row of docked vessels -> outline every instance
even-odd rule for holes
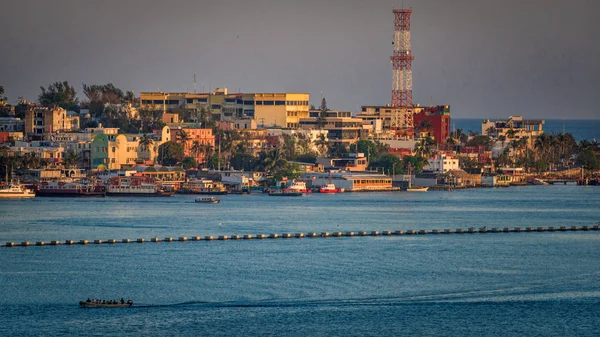
[[[213,195],[224,195],[228,194],[227,188],[225,187],[223,183],[211,180],[205,179],[191,179],[186,183],[184,183],[178,191],[178,193],[185,194]]]
[[[128,177],[111,177],[106,184],[96,181],[44,181],[30,189],[18,183],[12,182],[5,187],[0,188],[0,198],[19,198],[42,197],[97,197],[114,196],[137,197],[152,197],[173,196],[174,190],[171,186],[161,185],[152,178],[132,176]]]

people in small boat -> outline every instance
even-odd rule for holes
[[[124,298],[121,298],[120,303],[123,304],[125,303]]]
[[[86,302],[89,303],[91,303],[91,299],[89,297]]]

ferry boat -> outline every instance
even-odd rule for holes
[[[17,182],[10,182],[7,186],[0,188],[0,199],[11,198],[31,198],[35,197],[35,192],[21,185]]]
[[[178,193],[187,194],[215,195],[225,195],[229,193],[223,183],[205,179],[192,179],[184,184]]]
[[[430,187],[408,187],[407,190],[409,192],[427,192],[429,188]]]
[[[79,182],[72,182],[53,181],[49,182],[43,182],[36,186],[35,195],[39,197],[106,197],[106,187],[99,184],[90,184]]]
[[[320,188],[319,187],[319,192],[322,193],[340,193],[344,192],[344,189],[342,188],[336,188],[336,186],[334,184],[330,183],[324,186]]]
[[[220,200],[213,197],[198,197],[200,198],[195,198],[195,202],[198,203],[207,203],[216,204],[220,203]]]
[[[306,183],[304,182],[299,181],[295,181],[287,188],[285,189],[297,192],[306,193],[312,193],[312,190],[308,189],[307,190]]]
[[[175,193],[171,188],[158,184],[154,179],[146,177],[135,177],[131,176],[127,177],[120,176],[116,177],[109,178],[106,188],[106,196],[149,197],[156,197],[171,196]]]

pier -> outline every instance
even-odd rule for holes
[[[13,247],[54,246],[65,245],[69,246],[78,245],[82,246],[95,245],[106,245],[143,243],[152,244],[163,242],[168,243],[195,241],[202,241],[251,240],[261,241],[267,239],[288,239],[321,238],[360,237],[419,235],[442,235],[455,234],[459,235],[476,234],[496,234],[517,233],[528,234],[561,231],[559,232],[576,231],[596,231],[600,230],[600,223],[592,226],[552,226],[546,227],[542,226],[534,227],[530,226],[526,227],[496,227],[488,229],[486,226],[478,228],[471,227],[469,228],[423,229],[417,230],[411,229],[405,230],[361,231],[308,233],[308,234],[299,232],[293,233],[251,234],[237,235],[208,235],[203,237],[199,236],[191,236],[189,240],[187,236],[180,236],[176,239],[169,237],[162,239],[155,237],[149,239],[141,238],[132,239],[128,238],[120,240],[112,239],[104,240],[100,239],[90,240],[67,240],[61,241],[57,240],[29,242],[28,241],[16,242],[10,241],[5,243],[4,247]]]

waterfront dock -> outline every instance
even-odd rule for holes
[[[487,226],[476,228],[475,227],[451,229],[452,228],[440,229],[422,229],[418,230],[412,229],[405,230],[361,231],[307,233],[307,234],[299,232],[295,233],[249,234],[240,235],[236,234],[232,235],[221,235],[191,236],[189,240],[187,236],[180,236],[175,239],[172,237],[166,237],[162,239],[155,237],[149,239],[143,238],[139,238],[133,239],[127,238],[120,240],[111,239],[105,240],[100,239],[90,240],[67,240],[61,241],[57,240],[29,242],[28,241],[16,242],[10,241],[5,243],[4,247],[17,247],[50,246],[69,245],[67,246],[79,245],[83,246],[92,245],[146,243],[157,243],[164,242],[168,243],[194,241],[215,241],[238,240],[251,240],[278,239],[327,238],[381,236],[428,235],[447,235],[452,234],[461,235],[470,234],[531,233],[579,231],[596,231],[600,230],[600,223],[592,226],[546,226],[530,227],[499,227],[487,228]]]

